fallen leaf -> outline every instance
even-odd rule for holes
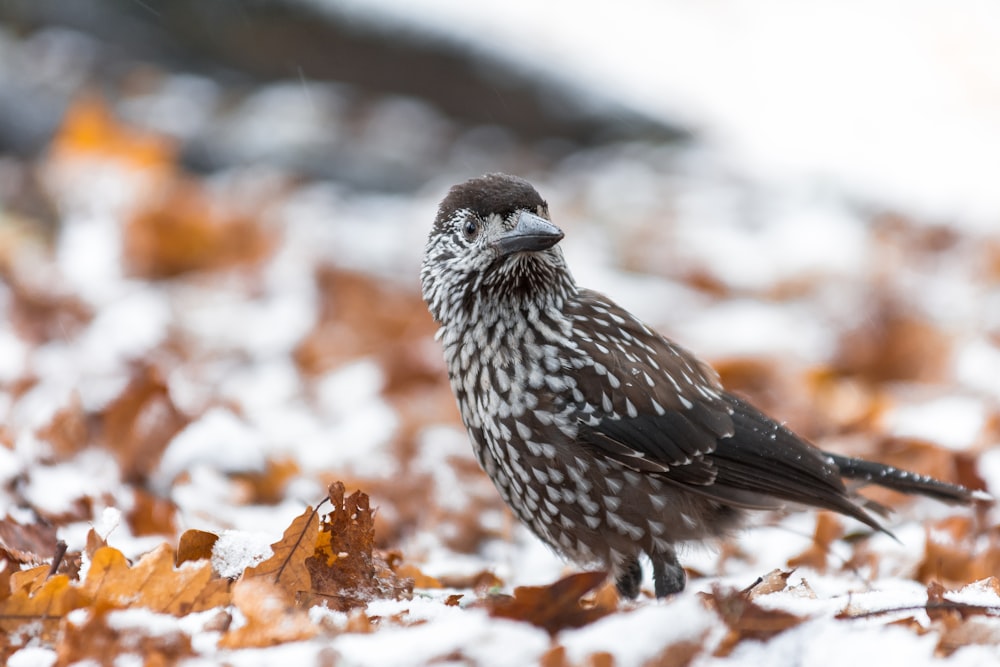
[[[308,333],[295,351],[296,362],[306,374],[319,375],[349,360],[364,356],[375,356],[382,359],[393,357],[397,363],[384,365],[390,372],[386,388],[395,389],[398,384],[412,383],[417,375],[432,385],[442,380],[439,373],[431,373],[419,349],[422,341],[431,337],[436,328],[419,294],[373,278],[365,274],[324,266],[317,271],[316,280],[321,295],[320,314],[313,330]],[[395,373],[395,369],[405,369],[399,378]],[[417,347],[412,352],[400,348]]]
[[[844,529],[843,524],[832,512],[817,512],[816,526],[812,542],[808,548],[800,554],[789,559],[786,564],[792,568],[809,567],[822,574],[826,572],[832,544],[844,535]]]
[[[1000,610],[997,606],[984,606],[953,601],[944,596],[948,592],[939,582],[931,582],[927,588],[927,614],[941,635],[936,651],[940,656],[948,656],[964,646],[971,644],[996,645],[1000,640],[1000,630],[995,621],[995,617]],[[995,576],[981,582],[983,587],[991,589],[994,594],[1000,593],[1000,587]],[[980,617],[990,616],[989,622]]]
[[[107,104],[98,96],[89,93],[73,101],[66,113],[61,126],[51,145],[49,159],[54,162],[97,156],[118,161],[136,168],[172,171],[176,160],[176,149],[175,142],[162,135],[135,129],[119,122],[112,114]]]
[[[34,580],[39,586],[19,586],[10,596],[0,602],[0,628],[6,633],[13,633],[24,625],[41,624],[40,636],[45,641],[51,641],[60,620],[70,611],[91,604],[91,599],[70,583],[69,577],[59,574],[46,579]],[[47,573],[48,567],[44,566],[35,570],[43,570]]]
[[[705,651],[705,641],[710,631],[705,631],[701,636],[695,639],[681,641],[668,645],[657,655],[645,661],[642,667],[686,667]]]
[[[323,517],[314,553],[305,563],[311,576],[313,593],[325,600],[330,608],[345,611],[365,604],[375,598],[407,598],[412,595],[413,581],[400,578],[374,550],[374,518],[368,496],[359,490],[346,497],[343,482],[335,482],[329,486],[329,497],[332,507],[331,511]]]
[[[486,594],[492,590],[502,588],[505,583],[491,571],[487,570],[482,570],[476,573],[465,575],[443,575],[438,578],[443,588],[464,589],[470,589],[482,594]]]
[[[124,261],[131,275],[153,280],[175,277],[189,272],[255,265],[269,255],[276,242],[263,224],[258,221],[257,214],[264,202],[251,203],[237,197],[225,198],[215,194],[196,180],[175,174],[161,183],[161,187],[140,202],[140,206],[126,223],[124,230]]]
[[[153,494],[137,486],[134,490],[133,505],[125,516],[133,536],[165,535],[171,537],[176,534],[176,505],[168,499]]]
[[[96,602],[113,607],[139,606],[157,612],[179,615],[201,611],[228,603],[228,582],[213,577],[211,563],[204,561],[187,563],[178,568],[174,567],[174,554],[169,545],[163,544],[140,559],[134,566],[130,566],[122,553],[111,547],[102,547],[95,553],[81,591]]]
[[[873,385],[896,381],[935,381],[943,378],[950,355],[950,339],[938,328],[903,304],[882,294],[872,303],[868,314],[859,318],[862,326],[845,334],[840,341],[833,367],[839,374],[858,377]]]
[[[22,524],[8,517],[0,520],[0,552],[5,553],[10,559],[19,564],[38,563],[54,556],[58,539],[55,526],[41,523]]]
[[[959,585],[987,578],[1000,571],[1000,535],[994,530],[986,536],[979,536],[973,517],[958,515],[932,523],[926,528],[925,549],[924,556],[917,570],[916,578],[925,584],[937,581]]]
[[[49,422],[37,431],[38,438],[50,444],[57,460],[68,460],[87,446],[90,441],[90,431],[86,415],[83,409],[79,395],[73,392],[68,403],[55,412]]]
[[[412,580],[414,589],[439,589],[443,587],[441,583],[437,578],[424,574],[417,566],[410,564],[403,564],[392,569],[398,577]]]
[[[775,569],[757,580],[756,582],[741,592],[751,600],[760,596],[782,591],[787,588],[787,581],[794,572],[794,570],[783,570]]]
[[[131,380],[122,393],[103,410],[100,416],[102,427],[102,441],[116,456],[126,481],[137,482],[145,481],[158,464],[163,452],[170,441],[189,421],[173,403],[165,380],[158,369],[150,365],[141,365],[133,370]]]
[[[104,665],[127,663],[130,657],[148,667],[164,667],[177,664],[194,655],[189,636],[178,629],[146,628],[139,626],[123,629],[116,624],[109,623],[109,617],[116,613],[114,608],[98,605],[91,608],[82,623],[64,623],[55,647],[57,657],[54,667],[68,667],[82,663]]]
[[[764,641],[790,628],[800,624],[807,619],[782,610],[763,608],[748,598],[743,592],[735,590],[725,590],[717,585],[704,598],[719,615],[730,631],[716,649],[716,656],[723,657],[728,655],[741,640],[748,639]]]
[[[289,642],[306,640],[315,636],[318,629],[309,619],[308,614],[291,600],[286,589],[267,577],[243,577],[233,586],[232,602],[241,611],[246,620],[244,625],[226,632],[219,641],[219,648],[230,649],[270,646]]]
[[[215,544],[218,539],[218,535],[205,531],[190,529],[182,534],[179,540],[175,564],[179,565],[188,561],[207,560],[211,561]]]
[[[267,459],[264,471],[240,472],[232,475],[233,479],[245,485],[249,490],[246,502],[250,504],[263,504],[267,505],[279,503],[284,499],[286,485],[299,474],[300,470],[296,460],[289,458]]]
[[[600,596],[596,602],[583,602],[583,597],[607,581],[607,572],[583,572],[568,576],[548,586],[516,587],[512,596],[492,596],[484,599],[483,604],[492,616],[527,622],[544,629],[553,635],[564,629],[583,627],[617,610],[617,597]]]
[[[268,580],[284,592],[287,602],[292,603],[302,595],[310,593],[313,589],[313,585],[306,559],[312,557],[316,549],[319,521],[318,512],[309,506],[286,528],[281,540],[271,545],[273,552],[271,557],[255,566],[246,569],[243,574],[241,580],[260,578]]]

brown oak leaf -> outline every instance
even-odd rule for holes
[[[305,511],[294,520],[284,532],[282,539],[272,545],[273,555],[257,565],[246,569],[241,579],[265,578],[278,586],[284,592],[287,602],[291,603],[313,590],[313,584],[310,572],[306,565],[306,559],[311,557],[316,549],[319,521],[318,512],[308,506]]]
[[[729,633],[720,643],[716,650],[716,656],[727,656],[742,639],[766,640],[805,621],[806,617],[801,617],[783,610],[765,608],[752,601],[744,592],[736,590],[725,590],[716,584],[711,592],[704,595],[704,599],[717,612],[729,629]]]
[[[81,590],[97,602],[113,607],[139,606],[158,612],[179,615],[205,610],[228,603],[228,582],[213,577],[210,562],[192,562],[175,569],[173,551],[166,543],[142,557],[134,566],[130,566],[122,553],[111,547],[102,547],[95,553]]]
[[[827,559],[830,553],[831,545],[845,534],[842,522],[831,512],[818,512],[816,526],[812,542],[808,548],[800,554],[789,559],[787,563],[790,568],[805,567],[810,567],[821,573],[825,573],[827,568]]]
[[[550,585],[544,586],[525,586],[515,588],[513,596],[492,596],[485,599],[484,603],[491,616],[525,621],[544,629],[553,635],[564,629],[583,627],[617,610],[618,597],[610,586],[606,586],[592,599],[583,602],[583,597],[607,581],[607,573],[598,571],[572,574]]]
[[[374,549],[374,515],[368,495],[358,490],[346,497],[343,482],[335,482],[329,486],[329,498],[332,504],[332,510],[323,517],[314,553],[305,563],[312,578],[312,591],[333,609],[346,610],[364,605],[373,598],[407,598],[412,594],[413,582],[396,575],[385,561]]]
[[[233,603],[239,608],[246,620],[244,624],[225,633],[219,641],[219,647],[231,649],[269,646],[287,642],[306,640],[316,635],[318,629],[309,619],[307,612],[294,604],[288,597],[288,592],[279,584],[265,577],[244,577],[235,584],[232,594]]]
[[[213,548],[218,540],[218,535],[205,531],[193,529],[189,529],[182,534],[179,540],[175,561],[178,566],[182,563],[189,561],[206,560],[211,560]]]

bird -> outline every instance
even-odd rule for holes
[[[641,591],[644,561],[651,563],[655,597],[663,598],[683,591],[687,578],[676,553],[680,545],[725,538],[746,525],[753,511],[805,506],[835,511],[891,535],[874,516],[886,509],[856,494],[853,487],[867,483],[963,505],[988,497],[982,492],[867,460],[825,452],[721,385],[719,375],[707,364],[599,292],[577,286],[559,245],[565,233],[551,221],[547,203],[527,180],[495,172],[453,186],[441,201],[426,244],[420,271],[422,296],[438,328],[450,384],[477,460],[516,517],[558,554],[578,565],[596,564],[608,572],[623,599],[635,599]]]

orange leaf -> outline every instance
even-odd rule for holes
[[[172,536],[176,534],[176,506],[169,500],[155,495],[139,487],[134,487],[134,505],[127,514],[126,518],[133,534],[137,536],[158,535],[165,535]]]
[[[617,595],[599,595],[595,602],[585,603],[580,599],[608,580],[606,572],[584,572],[571,575],[547,586],[519,587],[514,590],[513,596],[496,596],[485,599],[485,605],[492,616],[528,622],[546,630],[553,635],[566,628],[578,628],[593,622],[615,611],[617,604]]]
[[[121,552],[111,547],[103,547],[96,552],[82,587],[83,592],[96,601],[112,606],[139,606],[163,613],[181,615],[227,603],[226,582],[212,579],[212,568],[209,562],[190,563],[180,568],[173,568],[174,554],[168,545],[164,544],[143,557],[131,568]]]
[[[759,578],[757,582],[741,592],[751,600],[760,596],[782,591],[787,588],[787,580],[795,570],[786,571],[775,569],[763,577]]]
[[[68,623],[62,625],[57,645],[57,658],[56,667],[84,664],[104,665],[125,662],[132,656],[142,656],[142,664],[151,667],[158,667],[177,664],[186,658],[193,656],[190,637],[178,628],[166,630],[161,628],[134,626],[126,630],[109,623],[108,617],[115,610],[101,605],[91,608],[89,614],[80,624]],[[119,656],[125,659],[119,661]]]
[[[417,566],[410,564],[404,564],[395,568],[396,575],[403,578],[412,579],[414,588],[433,589],[438,589],[443,587],[441,583],[437,578],[424,574]]]
[[[171,398],[165,381],[158,369],[152,366],[145,365],[136,369],[130,382],[121,395],[108,405],[101,415],[103,426],[103,440],[116,456],[126,479],[130,481],[143,481],[157,465],[163,452],[173,436],[187,424],[188,420],[176,407]]]
[[[232,594],[233,602],[247,619],[244,625],[223,635],[219,642],[219,647],[230,649],[267,646],[294,641],[306,640],[316,635],[317,627],[309,621],[307,612],[291,606],[286,588],[264,577],[244,577],[235,584]]]
[[[165,182],[161,190],[141,202],[141,207],[127,222],[124,232],[124,257],[130,273],[139,277],[153,279],[169,278],[190,272],[253,265],[266,257],[275,245],[272,235],[255,217],[259,208],[251,210],[251,205],[240,206],[242,200],[221,198],[195,180],[178,176]]]
[[[182,534],[179,541],[176,557],[176,565],[189,561],[211,560],[215,544],[219,537],[213,533],[193,529],[189,529]]]
[[[57,539],[55,527],[39,522],[27,524],[21,524],[11,518],[4,518],[0,523],[0,551],[7,553],[12,559],[19,563],[37,563],[52,557],[56,550]]]
[[[843,524],[832,512],[818,512],[817,521],[812,543],[807,549],[797,556],[790,558],[787,563],[789,567],[795,568],[800,567],[810,567],[821,573],[825,573],[827,566],[827,558],[830,553],[831,545],[844,534]]]
[[[345,499],[345,487],[341,481],[329,485],[329,496],[333,508],[323,519],[313,555],[306,560],[312,583],[312,591],[323,598],[331,608],[343,611],[360,606],[377,597],[409,597],[412,593],[413,581],[400,579],[374,550],[374,515],[367,495],[358,490]]]
[[[88,95],[74,101],[67,111],[61,127],[52,144],[51,155],[55,161],[91,155],[114,159],[138,168],[172,169],[176,151],[174,142],[163,136],[137,130],[120,123],[115,119],[105,103],[95,95]]]
[[[319,521],[318,514],[312,507],[307,507],[305,511],[294,520],[285,531],[281,540],[271,545],[274,553],[271,557],[255,566],[245,570],[241,579],[264,578],[277,585],[280,590],[284,591],[287,601],[294,601],[302,594],[312,592],[312,581],[309,570],[306,565],[306,559],[313,556],[317,543]]]
[[[6,633],[15,632],[22,624],[43,623],[43,638],[49,639],[56,627],[56,623],[68,612],[90,604],[91,600],[78,589],[70,585],[70,579],[65,575],[56,575],[41,582],[41,585],[33,589],[29,586],[13,592],[11,596],[0,602],[0,628]],[[49,566],[43,566],[46,571]]]
[[[807,619],[779,609],[767,609],[758,605],[742,592],[735,590],[724,590],[718,586],[714,586],[711,593],[704,594],[705,599],[716,611],[728,627],[730,631],[726,638],[722,641],[716,651],[717,656],[727,656],[742,639],[765,640],[801,623]]]

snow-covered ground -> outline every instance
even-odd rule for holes
[[[598,94],[667,120],[681,119],[702,138],[690,146],[615,145],[578,152],[547,173],[530,173],[567,236],[563,246],[578,282],[606,293],[719,366],[724,375],[818,443],[975,481],[1000,494],[1000,9],[988,2],[646,2],[627,0],[593,10],[568,2],[322,1],[366,20],[420,30],[574,84],[584,100]],[[71,552],[84,550],[90,526],[132,559],[192,527],[221,534],[216,570],[230,575],[263,556],[297,514],[323,496],[326,482],[340,478],[370,493],[380,512],[376,536],[422,572],[446,582],[492,571],[508,593],[514,586],[550,584],[572,570],[513,522],[472,459],[444,381],[444,370],[416,289],[422,245],[439,200],[451,183],[469,176],[458,157],[442,163],[440,176],[413,195],[361,194],[327,183],[298,184],[271,170],[239,169],[203,181],[212,205],[250,208],[268,251],[233,266],[207,264],[166,279],[136,271],[136,213],[179,176],[125,151],[64,141],[36,163],[42,185],[57,206],[59,226],[51,241],[3,214],[1,302],[11,314],[0,323],[0,507],[20,523],[52,522]],[[902,506],[890,520],[897,538],[835,539],[822,559],[804,560],[781,590],[754,598],[759,605],[810,619],[771,638],[743,640],[722,652],[728,628],[700,597],[717,585],[742,589],[814,546],[815,514],[770,517],[726,546],[689,549],[682,557],[694,574],[688,592],[662,603],[649,599],[554,638],[528,623],[499,619],[469,604],[483,595],[467,587],[417,590],[412,600],[373,600],[365,613],[387,620],[373,633],[352,632],[348,615],[313,607],[309,619],[328,630],[319,638],[272,647],[222,650],[210,615],[172,619],[139,610],[113,612],[119,630],[191,636],[195,665],[323,664],[337,657],[347,665],[532,664],[560,646],[567,664],[602,664],[593,655],[608,652],[616,665],[905,664],[989,665],[1000,659],[999,598],[995,577],[997,512],[983,510],[964,536],[948,532],[949,520],[976,513],[922,501]],[[950,599],[989,608],[990,612],[950,626],[923,609],[935,557],[956,551],[967,579],[947,582]],[[130,385],[152,393],[129,431],[90,430],[90,447],[60,447],[63,430],[110,413]],[[142,534],[130,518],[142,490],[172,505],[174,530]],[[9,665],[52,665],[57,655],[50,645],[29,638]],[[286,463],[291,471],[276,497],[264,499],[251,481]],[[271,100],[273,117],[296,117],[302,101],[287,84]],[[166,433],[163,448],[144,459],[107,440],[116,433],[130,446]],[[190,88],[163,84],[163,100]],[[692,642],[704,650],[664,654]],[[465,595],[458,607],[445,604],[453,592]]]

